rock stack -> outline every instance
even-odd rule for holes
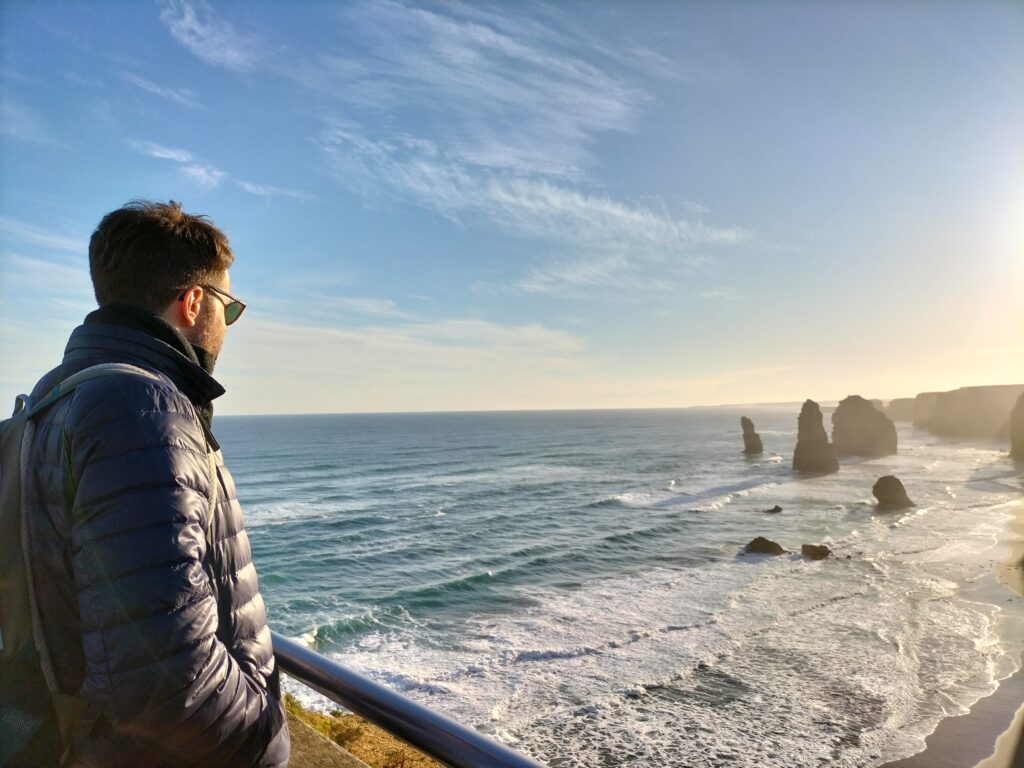
[[[890,475],[879,477],[871,491],[878,501],[878,509],[883,510],[896,510],[914,506],[916,505],[910,500],[902,483],[897,477]]]
[[[832,416],[832,442],[837,455],[853,455],[871,457],[885,456],[897,453],[897,434],[893,421],[874,405],[874,401],[869,401],[857,395],[852,395],[843,399]]]
[[[763,445],[760,437],[756,431],[753,423],[748,417],[743,416],[740,421],[743,432],[744,450],[744,454],[759,454],[763,452]]]
[[[798,436],[793,461],[793,469],[801,472],[816,473],[830,473],[838,471],[839,466],[835,451],[829,441],[823,425],[822,413],[817,403],[808,399],[803,405],[798,420]]]
[[[1022,393],[1018,399],[1015,406],[1012,411],[1010,421],[1011,455],[1024,459],[1024,393]]]

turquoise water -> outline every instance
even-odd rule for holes
[[[1022,613],[1020,601],[993,583],[992,562],[1006,554],[998,543],[1022,490],[1020,471],[994,443],[953,444],[901,425],[898,457],[846,461],[838,475],[801,480],[789,471],[798,410],[772,409],[369,415],[219,418],[215,426],[243,504],[273,627],[427,704],[492,734],[552,765],[870,765],[919,750],[940,717],[961,711],[1019,665],[1020,651],[1010,627]],[[801,543],[828,543],[836,557],[811,563],[794,554],[772,559],[739,556],[743,543],[762,534],[797,552]],[[869,493],[875,478],[893,472],[902,478],[919,507],[906,513],[878,515]],[[740,413],[753,417],[766,447],[762,458],[741,455]],[[309,704],[324,704],[313,694],[293,687]],[[776,516],[761,512],[776,503],[785,509]]]

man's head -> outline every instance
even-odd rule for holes
[[[234,260],[227,237],[205,217],[186,214],[177,202],[161,203],[135,201],[105,216],[91,237],[89,249],[90,271],[97,301],[100,305],[127,304],[145,309],[163,318],[180,331],[189,342],[217,356],[222,346],[226,324],[224,310],[229,298],[218,292],[230,291],[228,269]]]

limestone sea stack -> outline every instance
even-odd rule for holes
[[[889,475],[878,478],[871,491],[878,501],[878,507],[882,510],[896,510],[915,506],[908,496],[902,483],[896,476]]]
[[[743,432],[744,448],[744,453],[749,454],[759,454],[763,452],[763,445],[760,437],[756,431],[753,422],[748,417],[743,416],[740,421]]]
[[[891,455],[897,453],[897,435],[894,423],[870,401],[856,395],[851,395],[841,401],[832,416],[832,442],[837,455],[853,455],[871,457]]]
[[[1017,458],[1024,459],[1024,393],[1022,393],[1018,399],[1015,406],[1012,411],[1010,419],[1011,455]]]
[[[838,471],[839,466],[835,451],[829,441],[823,425],[823,418],[819,405],[809,398],[803,405],[798,420],[798,436],[793,461],[793,470],[810,473],[832,473]]]

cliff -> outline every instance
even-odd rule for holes
[[[836,455],[854,455],[872,457],[891,455],[897,453],[897,435],[894,423],[883,413],[874,406],[873,402],[856,395],[852,395],[843,399],[832,416],[832,441]]]
[[[886,415],[894,421],[912,421],[914,417],[915,398],[898,398],[890,400],[885,410]]]
[[[1024,394],[1021,394],[1012,412],[1010,421],[1011,455],[1024,459]]]
[[[935,409],[940,393],[936,392],[919,393],[914,399],[913,414],[913,423],[915,427],[926,427]]]
[[[1010,435],[1010,415],[1018,399],[1024,392],[1024,385],[1002,385],[998,386],[965,387],[947,392],[922,394],[916,397],[914,426],[922,426],[936,434],[953,437],[982,438],[1004,438]]]

